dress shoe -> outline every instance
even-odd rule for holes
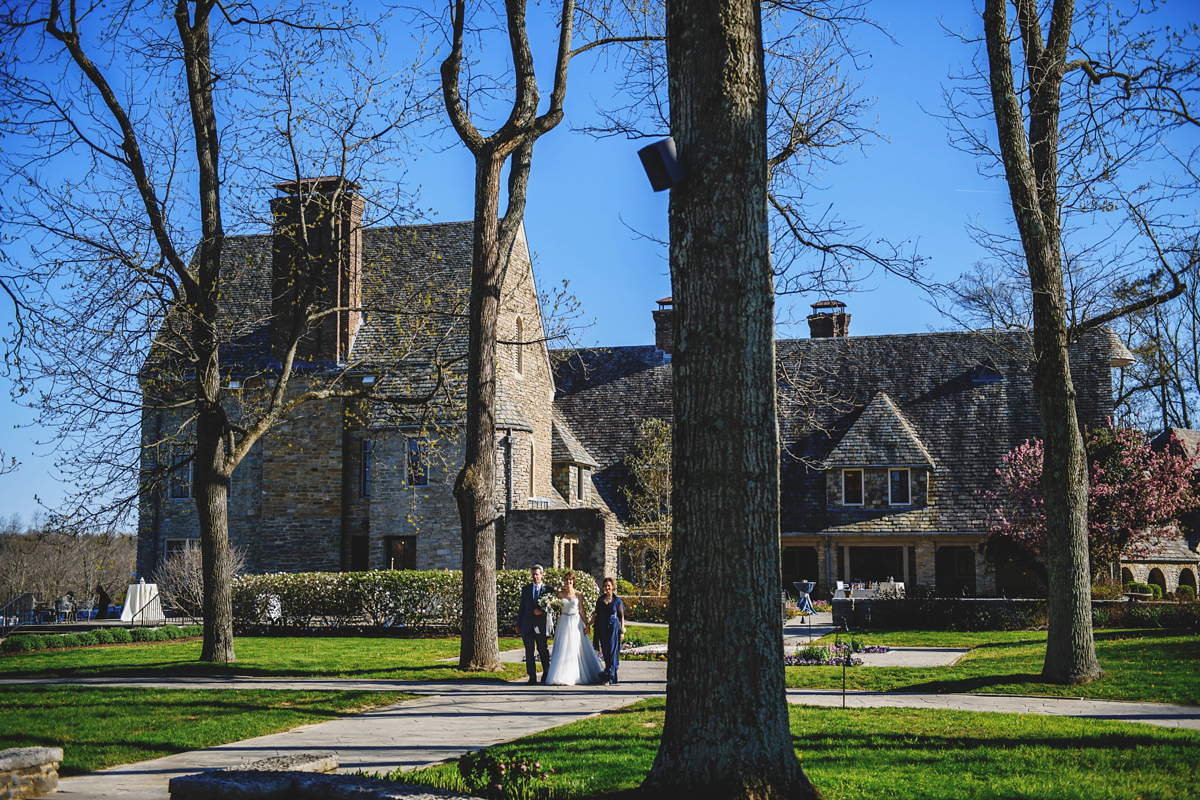
[[[530,677],[527,682],[530,685],[537,685],[539,680],[535,677]]]

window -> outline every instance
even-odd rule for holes
[[[842,481],[843,485],[842,500],[844,506],[863,505],[863,469],[847,469],[842,471]]]
[[[429,472],[427,455],[428,443],[426,437],[408,437],[407,444],[407,485],[412,486],[429,486]]]
[[[584,484],[586,473],[585,467],[577,466],[576,471],[577,484],[576,485],[576,498],[581,501],[585,499],[585,484]]]
[[[169,490],[171,498],[190,498],[192,494],[192,470],[194,455],[194,449],[187,446],[177,445],[171,448],[171,468],[169,480],[170,486]]]
[[[909,505],[911,501],[911,476],[910,469],[889,469],[889,505]]]
[[[578,552],[579,540],[577,535],[562,535],[558,537],[558,545],[556,555],[557,567],[562,569],[573,570],[578,568]]]
[[[523,320],[519,316],[516,320],[516,372],[519,374],[523,373]]]
[[[416,569],[416,536],[395,536],[385,538],[385,568],[393,570],[409,570]]]
[[[360,476],[360,497],[369,497],[371,488],[371,473],[373,465],[373,441],[364,439],[361,443]]]
[[[536,497],[535,486],[535,466],[536,458],[535,443],[531,440],[530,447],[529,472],[528,479],[528,496],[532,498]]]

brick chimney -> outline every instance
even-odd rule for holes
[[[652,312],[655,324],[655,347],[667,355],[672,354],[673,334],[674,329],[673,318],[673,297],[666,297],[658,301],[659,309]]]
[[[362,219],[364,204],[358,192],[359,185],[338,177],[321,177],[275,184],[282,196],[271,199],[273,222],[272,310],[271,340],[273,357],[280,360],[286,351],[297,316],[309,308],[322,309],[341,308],[354,309],[331,314],[307,325],[297,348],[297,361],[338,362],[346,360],[361,317],[362,267]]]
[[[810,338],[841,338],[848,337],[848,330],[850,319],[850,315],[844,312],[845,304],[835,300],[825,300],[812,304],[813,313],[807,317],[810,329]]]

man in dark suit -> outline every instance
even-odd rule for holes
[[[525,657],[529,684],[537,684],[535,653],[535,646],[542,665],[544,682],[550,659],[547,643],[548,633],[548,621],[546,613],[538,604],[538,600],[548,589],[543,582],[543,567],[535,564],[531,570],[532,582],[524,587],[522,591],[517,621],[514,630],[522,636],[525,649]]]

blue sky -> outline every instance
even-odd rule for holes
[[[970,220],[997,227],[1008,224],[1007,195],[1003,182],[981,178],[972,158],[949,147],[944,123],[930,114],[943,111],[942,88],[960,62],[970,63],[974,48],[946,35],[939,22],[976,33],[982,28],[969,3],[875,2],[869,10],[896,41],[866,28],[858,33],[858,44],[866,53],[862,92],[876,98],[877,131],[885,137],[862,154],[848,151],[844,163],[826,173],[823,201],[860,226],[865,237],[912,243],[935,278],[949,281],[983,255],[964,230]],[[657,300],[672,293],[662,246],[633,234],[632,228],[665,240],[668,194],[651,192],[635,152],[645,143],[616,139],[597,140],[567,128],[587,121],[597,102],[608,99],[608,81],[584,58],[572,65],[566,123],[538,142],[530,184],[526,228],[542,282],[550,286],[567,279],[593,326],[582,334],[582,344],[625,345],[653,342],[652,310]],[[0,377],[0,449],[23,462],[17,473],[0,476],[0,516],[19,512],[27,521],[36,508],[34,494],[53,505],[64,491],[53,470],[53,453],[42,442],[51,436],[32,424],[33,413],[10,401],[7,381]],[[901,280],[877,275],[865,282],[861,291],[841,297],[853,316],[851,334],[861,335],[918,332],[951,326],[926,303],[923,292]],[[473,166],[467,151],[448,138],[436,141],[408,166],[408,178],[421,186],[421,204],[443,222],[471,218]],[[795,297],[800,321],[816,297]],[[544,39],[534,58],[546,63],[553,55]],[[806,329],[780,329],[780,336],[805,336]],[[7,322],[11,309],[3,308],[0,322]]]

